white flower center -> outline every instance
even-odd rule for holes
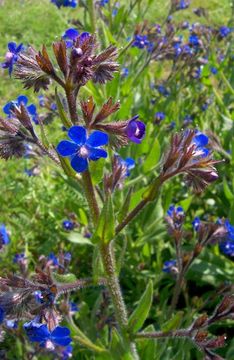
[[[81,147],[78,154],[79,154],[79,156],[83,158],[87,158],[89,154],[89,151],[85,145],[81,146]]]

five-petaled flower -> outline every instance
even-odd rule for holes
[[[50,332],[46,324],[39,323],[35,321],[31,321],[29,322],[24,324],[24,328],[28,337],[31,342],[36,342],[40,343],[41,346],[43,346],[54,349],[54,346],[58,345],[59,346],[68,346],[71,342],[72,340],[70,336],[70,330],[66,327],[57,326],[54,330]]]
[[[9,73],[9,75],[11,75],[13,70],[14,65],[17,61],[18,59],[18,55],[23,49],[23,45],[22,43],[17,46],[18,45],[14,42],[10,42],[9,44],[8,42],[8,51],[6,52],[5,59],[5,63],[4,61],[1,65],[2,68],[7,69],[8,69]]]
[[[108,135],[100,131],[93,131],[87,139],[87,133],[85,128],[81,126],[72,126],[68,131],[68,136],[73,141],[64,140],[59,143],[57,147],[57,151],[60,156],[65,157],[69,157],[71,161],[71,165],[73,169],[77,172],[83,172],[87,170],[88,164],[88,160],[96,161],[101,158],[107,158],[107,152],[100,147],[108,144]]]

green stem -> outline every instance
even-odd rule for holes
[[[86,170],[86,171],[82,173],[82,177],[84,188],[85,193],[89,206],[91,213],[91,215],[94,226],[97,225],[98,220],[99,216],[99,210],[95,194],[94,188],[92,182],[91,176],[89,170]]]
[[[68,105],[71,121],[73,124],[78,123],[79,119],[78,118],[76,102],[76,98],[74,94],[74,92],[68,85],[65,89]]]
[[[221,70],[220,75],[221,77],[228,89],[233,96],[234,94],[234,90],[232,86],[222,71]]]
[[[95,33],[96,31],[96,17],[95,8],[95,4],[94,0],[87,0],[87,3],[90,17],[90,21],[91,29],[92,33]]]
[[[104,244],[100,245],[100,252],[106,277],[107,284],[111,297],[115,312],[116,319],[118,323],[121,334],[125,345],[128,350],[132,355],[133,359],[138,359],[137,351],[134,343],[131,343],[127,333],[128,331],[128,317],[126,308],[122,294],[116,269],[116,263],[114,253],[112,247],[112,243]]]

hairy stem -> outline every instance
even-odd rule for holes
[[[92,33],[95,33],[96,31],[96,17],[95,8],[95,4],[94,0],[87,0],[88,7],[88,11],[90,16],[90,20]]]
[[[116,319],[118,323],[121,334],[126,347],[129,349],[134,359],[138,359],[137,351],[134,343],[131,343],[128,337],[127,331],[128,323],[128,317],[126,308],[122,294],[116,269],[116,263],[114,253],[112,247],[112,243],[104,244],[100,245],[100,252],[101,256],[106,277],[107,284],[111,297],[115,312]]]
[[[150,338],[154,339],[163,338],[171,338],[186,337],[190,338],[191,336],[191,331],[187,329],[178,329],[180,330],[175,330],[166,332],[160,331],[145,333],[144,332],[136,334],[136,338]]]
[[[73,90],[68,86],[65,89],[67,101],[68,102],[69,114],[70,112],[71,121],[73,124],[78,123],[79,119],[78,118],[76,102],[76,97]]]

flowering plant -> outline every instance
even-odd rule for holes
[[[206,111],[213,103],[201,90],[197,98],[196,111],[190,115],[183,113],[183,120],[165,125],[173,110],[170,105],[181,93],[199,89],[207,85],[203,76],[209,57],[220,56],[219,51],[208,45],[213,41],[222,42],[231,35],[232,29],[225,26],[211,28],[197,24],[172,23],[174,14],[189,7],[190,1],[171,1],[168,15],[163,25],[139,24],[126,46],[119,50],[115,44],[104,44],[99,33],[99,23],[107,33],[108,25],[116,38],[121,36],[125,27],[124,15],[132,12],[136,5],[116,6],[107,1],[80,3],[80,7],[89,18],[86,29],[76,23],[61,34],[51,45],[42,45],[41,49],[9,43],[7,55],[2,67],[23,84],[24,88],[38,94],[40,110],[23,94],[3,105],[4,116],[0,116],[0,157],[4,160],[33,162],[33,167],[24,169],[30,193],[44,185],[43,171],[56,188],[44,186],[42,196],[33,203],[37,204],[33,212],[29,201],[29,217],[38,224],[44,221],[43,231],[32,240],[39,245],[37,250],[26,237],[24,248],[17,248],[13,260],[14,272],[8,271],[0,275],[0,319],[2,340],[7,342],[7,333],[21,340],[24,352],[31,358],[50,358],[67,359],[74,356],[99,359],[141,359],[172,358],[177,341],[186,342],[186,350],[180,348],[175,358],[181,358],[194,348],[196,359],[222,359],[218,349],[225,346],[226,334],[213,331],[214,326],[233,320],[234,312],[233,286],[228,273],[222,275],[218,290],[214,284],[207,297],[199,302],[198,296],[190,298],[191,270],[202,267],[209,251],[221,261],[216,251],[231,259],[233,255],[234,228],[222,213],[218,219],[203,216],[203,212],[189,209],[192,201],[202,201],[206,193],[219,186],[224,159],[230,162],[232,156],[224,150],[217,135],[194,118]],[[167,78],[152,85],[152,77],[147,84],[153,111],[149,111],[149,100],[144,94],[145,78],[153,76],[152,69],[162,61],[167,67]],[[9,234],[8,225],[0,225],[0,251],[5,256],[14,231],[14,220]],[[226,106],[216,91],[217,108],[224,112],[223,116],[232,118],[232,106]],[[60,13],[66,7],[77,8],[77,1],[51,1]],[[206,284],[206,270],[196,272],[198,284]],[[140,55],[134,72],[130,74],[126,63],[132,66],[136,55]],[[233,195],[227,180],[223,190],[233,202]],[[43,221],[41,203],[49,211]],[[187,30],[187,37],[178,36],[178,32]],[[231,85],[223,73],[223,78],[230,91]],[[213,65],[208,76],[217,75]],[[144,101],[148,106],[141,108],[141,93]],[[159,236],[165,237],[165,244],[160,245]],[[55,216],[61,216],[59,226]],[[132,60],[127,59],[128,50]],[[192,223],[186,220],[192,216]],[[79,306],[73,301],[79,299]],[[223,278],[230,281],[224,284]]]

